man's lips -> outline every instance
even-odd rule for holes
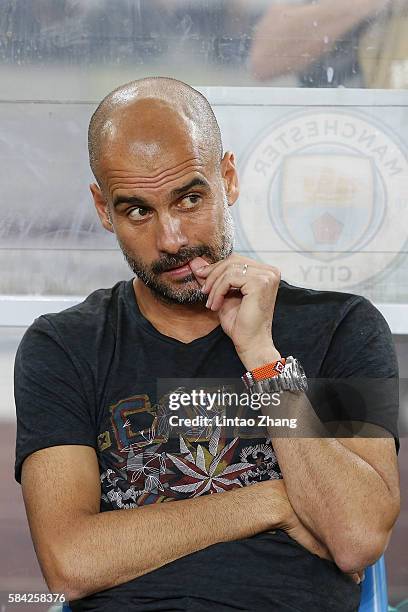
[[[188,262],[187,262],[171,269],[165,271],[166,274],[169,274],[173,276],[179,276],[187,274],[189,274],[192,272]]]
[[[186,262],[182,264],[180,264],[171,268],[166,271],[168,271],[180,268],[180,267],[184,267],[188,265],[189,263],[189,261]]]
[[[196,275],[194,271],[203,266],[210,265],[202,256],[197,256],[178,266],[163,272],[172,276],[180,277],[184,276],[188,274],[192,274],[195,279],[200,285],[204,284],[204,279]]]

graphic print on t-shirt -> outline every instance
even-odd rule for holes
[[[103,510],[139,507],[148,504],[183,499],[227,491],[233,488],[245,486],[264,480],[283,478],[269,437],[250,437],[247,432],[241,435],[238,429],[227,435],[224,427],[215,424],[185,428],[169,426],[168,394],[162,397],[154,407],[145,393],[121,400],[110,406],[103,430],[98,437],[98,446],[102,488],[101,503]],[[190,417],[201,413],[202,408],[190,406],[187,411]],[[212,414],[224,415],[224,407],[216,406]]]

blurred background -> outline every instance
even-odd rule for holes
[[[408,0],[250,0],[0,0],[0,445],[1,461],[0,538],[8,551],[0,560],[0,591],[46,591],[28,531],[20,487],[13,479],[15,416],[12,381],[14,354],[26,327],[41,313],[58,311],[81,300],[92,291],[132,276],[112,235],[102,229],[92,204],[88,186],[92,179],[87,160],[87,125],[98,102],[114,87],[139,77],[157,75],[178,78],[200,89],[212,103],[223,133],[224,147],[236,152],[242,192],[239,202],[232,210],[236,225],[236,250],[280,267],[284,279],[301,286],[365,294],[383,312],[393,332],[400,365],[401,382],[400,455],[402,511],[386,554],[390,603],[395,607],[408,597],[408,557],[405,543],[408,537],[408,242]]]

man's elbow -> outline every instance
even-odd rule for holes
[[[46,580],[50,593],[54,593],[63,594],[66,602],[68,602],[76,600],[81,599],[89,593],[87,593],[78,589],[76,585],[72,583],[67,580],[51,580],[53,581]]]
[[[57,593],[65,596],[65,601],[69,600],[72,591],[64,571],[65,566],[60,543],[56,543],[56,538],[50,539],[45,542],[34,542],[38,562],[44,579],[50,593]]]
[[[71,549],[67,550],[60,544],[57,555],[55,550],[50,554],[42,556],[41,563],[42,572],[50,592],[55,593],[64,594],[66,601],[70,601],[82,598],[92,593],[87,589],[88,577],[85,572],[85,568],[84,559],[80,559],[76,553]]]
[[[343,543],[333,553],[334,560],[339,569],[346,573],[353,573],[358,572],[367,567],[375,563],[384,553],[388,545],[392,530],[387,531],[362,534],[361,537],[352,539],[345,538]]]
[[[388,545],[392,532],[393,527],[400,513],[400,501],[399,492],[389,500],[387,516],[382,515],[377,517],[377,525],[375,525],[376,518],[372,517],[370,526],[365,523],[351,526],[336,538],[331,550],[334,561],[339,568],[346,573],[353,573],[361,570],[375,563],[384,553]]]
[[[58,567],[54,567],[52,571],[42,571],[50,593],[54,593],[63,594],[67,602],[85,597],[87,594],[80,585],[78,580],[69,574],[69,572],[65,571],[61,563]]]

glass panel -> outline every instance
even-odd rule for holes
[[[5,97],[64,99],[98,97],[116,84],[148,74],[167,75],[201,85],[250,85],[270,84],[279,86],[397,88],[406,87],[408,82],[408,10],[405,0],[362,0],[358,2],[329,0],[198,0],[65,0],[2,0],[0,22],[0,58],[4,76],[1,89]],[[31,83],[34,74],[37,82]]]

